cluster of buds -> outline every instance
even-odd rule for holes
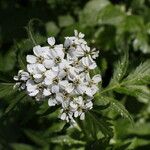
[[[14,85],[20,88],[19,89],[26,91],[29,96],[34,97],[38,101],[48,99],[48,104],[51,108],[51,106],[60,105],[61,109],[60,114],[60,118],[68,122],[72,121],[72,123],[77,116],[83,121],[85,117],[85,112],[93,108],[93,101],[94,95],[98,90],[98,84],[101,80],[101,76],[98,74],[91,77],[90,71],[97,67],[95,60],[98,56],[98,52],[95,48],[91,49],[87,44],[87,43],[84,39],[84,34],[75,30],[74,32],[74,36],[69,37],[65,37],[65,41],[64,44],[55,44],[55,37],[50,37],[47,41],[49,45],[42,47],[39,45],[34,47],[33,50],[34,55],[26,55],[27,66],[27,70],[20,70],[17,76],[14,76],[14,79],[17,83]]]

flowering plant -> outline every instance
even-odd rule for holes
[[[22,90],[26,90],[27,94],[32,97],[33,97],[38,101],[45,100],[45,98],[48,98],[48,104],[51,108],[51,106],[60,105],[61,108],[60,117],[63,120],[75,122],[74,118],[79,117],[83,121],[85,117],[85,112],[92,109],[93,105],[92,101],[96,93],[99,89],[98,84],[101,80],[100,74],[94,75],[92,78],[89,72],[97,67],[95,60],[98,56],[98,52],[95,48],[91,49],[87,44],[87,43],[84,39],[84,34],[75,30],[74,32],[74,36],[70,37],[65,37],[65,41],[64,44],[56,44],[55,38],[51,37],[47,39],[49,46],[42,46],[38,45],[33,48],[34,55],[27,55],[26,59],[27,63],[27,70],[20,70],[17,76],[14,76],[14,78],[17,82],[14,87],[18,87]]]

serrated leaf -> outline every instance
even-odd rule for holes
[[[109,100],[111,105],[110,104],[110,109],[112,109],[119,113],[121,116],[127,119],[133,124],[133,119],[129,112],[127,110],[119,101],[114,99],[115,98],[107,97],[105,98]]]
[[[114,68],[115,68],[112,79],[111,80],[109,86],[111,86],[115,84],[116,83],[118,83],[122,80],[126,73],[128,66],[128,62],[129,56],[128,51],[125,51],[125,53],[123,57],[121,59],[115,66]]]
[[[140,85],[149,84],[150,82],[150,60],[148,60],[138,66],[135,70],[131,73],[123,80],[122,85],[128,85],[126,84],[130,85],[134,85],[132,84],[136,85]]]
[[[103,118],[105,117],[99,115],[99,113],[96,113],[93,109],[93,112],[86,112],[86,115],[85,120],[82,121],[78,120],[78,123],[81,129],[84,133],[86,137],[89,141],[97,141],[103,138],[108,138],[112,137],[113,133],[112,132],[111,124],[108,122],[107,118]]]
[[[115,91],[119,93],[128,95],[132,96],[137,97],[137,98],[140,102],[147,103],[149,102],[150,95],[150,91],[147,87],[142,85],[143,86],[139,85],[125,85],[127,86],[122,86],[115,89]]]
[[[17,104],[19,101],[23,100],[23,99],[26,95],[27,94],[22,92],[20,93],[16,96],[15,95],[14,99],[10,99],[10,103],[8,107],[6,109],[4,115],[8,114]],[[13,97],[12,96],[12,98],[13,98]]]
[[[14,90],[16,89],[12,90],[14,85],[13,83],[0,83],[0,98],[11,95],[12,94],[16,92],[16,90]]]

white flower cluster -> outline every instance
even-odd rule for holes
[[[84,34],[75,30],[75,35],[71,37],[65,37],[65,43],[57,45],[55,43],[55,38],[53,37],[48,38],[48,42],[49,46],[42,47],[38,45],[33,48],[34,55],[27,55],[26,59],[27,63],[27,71],[20,70],[17,76],[14,76],[14,80],[18,82],[14,85],[23,90],[26,90],[29,96],[34,97],[37,101],[42,100],[45,98],[48,98],[48,105],[51,106],[60,105],[61,109],[60,118],[67,121],[74,121],[74,118],[79,117],[82,121],[85,117],[85,111],[92,109],[93,105],[92,100],[94,95],[98,90],[98,84],[101,80],[101,76],[98,74],[91,78],[89,71],[96,68],[97,66],[94,60],[98,55],[98,51],[89,47],[84,39]]]

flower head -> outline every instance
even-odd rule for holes
[[[53,37],[48,38],[47,41],[49,45],[43,47],[39,45],[33,47],[33,55],[27,55],[26,59],[27,63],[26,71],[20,70],[17,76],[14,76],[14,80],[16,81],[15,87],[19,87],[19,89],[25,90],[29,96],[34,97],[37,101],[46,100],[48,99],[48,103],[49,107],[54,107],[52,106],[58,105],[61,107],[60,116],[59,116],[62,120],[66,120],[68,122],[75,122],[75,118],[79,117],[82,120],[84,120],[86,111],[92,109],[93,105],[94,94],[98,91],[98,84],[101,80],[101,75],[95,75],[92,77],[89,72],[97,67],[95,60],[98,56],[98,52],[95,48],[93,49],[90,48],[84,38],[84,34],[75,30],[74,32],[74,36],[69,37],[65,37],[65,41],[64,44],[56,44],[55,38]]]

